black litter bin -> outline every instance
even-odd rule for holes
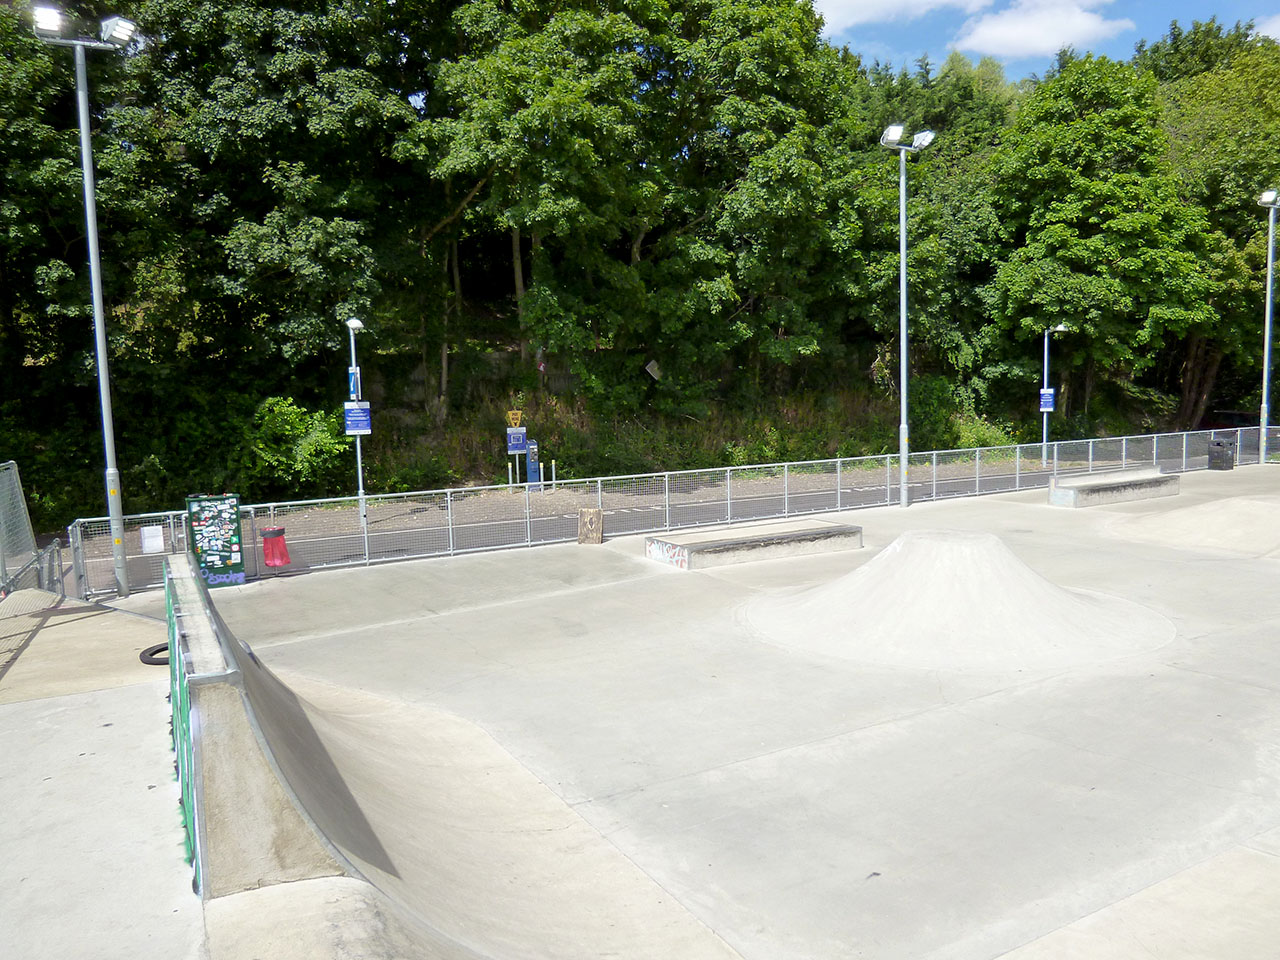
[[[1224,440],[1214,439],[1209,441],[1208,450],[1208,470],[1233,470],[1235,463],[1236,445],[1234,440]]]

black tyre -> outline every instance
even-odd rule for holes
[[[169,646],[166,642],[145,648],[139,655],[139,659],[143,664],[152,665],[162,665],[166,666],[170,665]]]

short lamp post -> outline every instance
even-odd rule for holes
[[[1049,361],[1050,339],[1052,334],[1068,332],[1069,328],[1062,323],[1050,328],[1046,328],[1044,335],[1043,364],[1043,389],[1047,392],[1050,388],[1050,372]],[[1042,415],[1043,422],[1042,429],[1042,467],[1047,465],[1047,448],[1049,409],[1044,409]]]
[[[908,346],[907,323],[907,258],[906,161],[908,154],[918,152],[928,146],[935,138],[934,131],[926,130],[914,134],[909,142],[905,142],[904,125],[894,124],[886,128],[880,139],[881,146],[899,151],[899,230],[900,276],[899,290],[900,302],[900,409],[899,442],[900,479],[899,506],[908,506],[908,469],[909,447],[908,418]]]
[[[360,372],[357,359],[355,337],[356,333],[364,329],[362,321],[356,318],[351,318],[345,321],[349,334],[351,361],[349,372],[350,401],[360,402],[362,389]],[[367,510],[363,477],[361,435],[357,432],[355,440],[359,511],[366,563],[369,558]]]
[[[86,224],[99,391],[106,466],[105,477],[113,561],[118,594],[122,597],[129,596],[120,477],[116,459],[108,367],[107,343],[104,318],[94,179],[89,120],[88,91],[85,49],[118,51],[128,46],[136,32],[136,23],[115,15],[101,21],[98,39],[80,36],[78,28],[61,10],[48,6],[32,7],[34,33],[41,39],[51,44],[73,47],[74,53]]]
[[[1268,455],[1269,405],[1272,329],[1274,255],[1275,230],[1277,213],[1277,208],[1280,204],[1277,190],[1272,189],[1263,193],[1259,199],[1259,204],[1269,209],[1268,249],[1264,317],[1264,342],[1262,391],[1260,411],[1259,463],[1266,463]]]

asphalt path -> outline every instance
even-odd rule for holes
[[[603,486],[591,480],[537,486],[454,491],[449,498],[436,494],[368,499],[368,562],[373,563],[563,542],[576,539],[580,508],[602,506],[606,537],[751,521],[895,504],[899,495],[896,470],[846,470],[837,493],[835,473],[797,469],[764,468],[733,473],[727,485],[718,472],[673,476],[667,486],[659,476]],[[350,500],[285,508],[244,519],[244,539],[254,547],[246,552],[245,571],[250,579],[291,574],[321,567],[366,564],[365,539],[356,502]],[[1043,462],[1025,457],[1019,461],[965,460],[912,462],[907,489],[908,503],[914,503],[1047,487],[1053,475],[1065,476],[1121,467],[1113,461]],[[163,554],[143,554],[139,525],[126,530],[127,569],[131,584],[138,589],[163,583]],[[105,534],[85,539],[83,550],[87,578],[93,592],[108,590],[115,584],[109,539]],[[284,526],[291,563],[275,568],[266,566],[260,537],[263,527]],[[1184,464],[1180,448],[1176,457],[1126,462],[1127,467],[1158,466],[1169,472],[1182,472]],[[1207,466],[1207,456],[1188,456],[1184,466],[1192,471]],[[1238,450],[1241,460],[1256,454],[1256,444]],[[180,536],[167,549],[180,550],[185,546]]]

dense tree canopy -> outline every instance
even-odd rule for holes
[[[142,38],[122,54],[90,54],[92,117],[117,432],[127,509],[168,508],[193,489],[233,489],[253,498],[342,492],[349,466],[336,412],[345,390],[346,318],[365,321],[360,350],[379,425],[370,445],[371,489],[398,489],[491,477],[501,463],[499,411],[515,403],[541,410],[566,470],[673,468],[726,460],[877,452],[893,446],[898,304],[897,157],[876,142],[889,122],[938,131],[936,145],[910,161],[909,273],[916,446],[1008,441],[1034,429],[1039,336],[1065,323],[1057,354],[1071,432],[1194,426],[1217,394],[1227,406],[1256,405],[1265,227],[1256,194],[1280,181],[1280,48],[1245,25],[1178,24],[1123,63],[1065,51],[1045,78],[1010,84],[996,61],[951,54],[940,66],[872,64],[821,39],[821,21],[806,0],[471,0],[133,0],[111,8],[139,21]],[[0,6],[0,456],[19,459],[45,522],[98,510],[101,462],[71,54],[34,38],[24,2]],[[659,444],[661,424],[689,424],[715,439],[713,446]],[[86,1],[75,12],[91,21],[103,10]]]

